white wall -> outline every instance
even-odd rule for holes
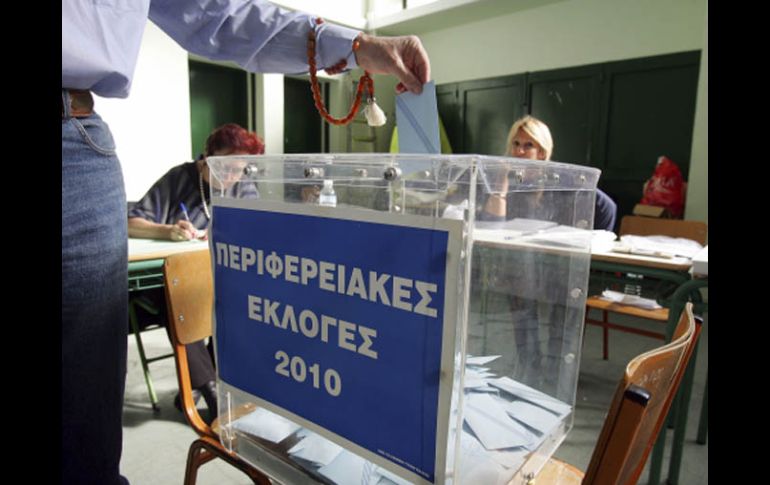
[[[520,73],[699,49],[703,47],[707,0],[574,0],[554,3],[451,28],[418,33],[426,48],[431,60],[432,76],[438,83],[443,83]]]
[[[284,146],[284,76],[280,74],[256,74],[257,89],[255,102],[256,124],[256,133],[265,141],[265,154],[282,154]]]
[[[704,47],[702,52],[699,76],[700,80],[698,89],[695,116],[695,129],[693,138],[687,196],[685,208],[685,218],[708,222],[708,40],[707,15],[704,21],[706,26],[704,34]]]
[[[170,168],[190,159],[191,141],[188,59],[186,52],[151,22],[146,27],[130,94],[128,99],[107,98],[96,98],[95,109],[109,124],[116,142],[117,149],[123,170],[128,201],[140,199],[155,181]]]
[[[320,16],[326,20],[332,21],[353,28],[364,29],[366,21],[365,16],[365,0],[335,0],[329,1],[307,0],[272,0],[273,3],[285,8],[293,10],[297,10],[314,15]]]

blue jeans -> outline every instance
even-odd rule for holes
[[[127,226],[125,190],[120,166],[110,130],[97,114],[84,118],[62,118],[62,362],[62,483],[111,485],[127,482],[118,474],[122,443],[122,407],[126,373],[127,329]]]

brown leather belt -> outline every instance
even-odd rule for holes
[[[71,117],[80,118],[89,116],[93,114],[94,100],[89,90],[83,90],[65,89],[69,95],[70,104],[69,109],[69,116]],[[63,95],[62,100],[62,118],[66,117],[66,111],[64,105],[64,101],[65,97]]]

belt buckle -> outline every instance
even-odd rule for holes
[[[68,89],[70,104],[70,111],[69,115],[76,118],[85,117],[92,115],[94,103],[93,98],[89,90],[80,90]],[[62,114],[64,117],[64,110],[62,110]]]

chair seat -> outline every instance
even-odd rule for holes
[[[587,298],[586,303],[587,307],[629,315],[641,318],[664,322],[668,322],[669,312],[668,308],[663,308],[651,310],[629,305],[625,305],[605,300],[598,296],[592,296]]]
[[[554,458],[550,458],[532,482],[533,485],[549,485],[553,484],[560,485],[579,485],[584,478],[584,472],[569,464]]]

